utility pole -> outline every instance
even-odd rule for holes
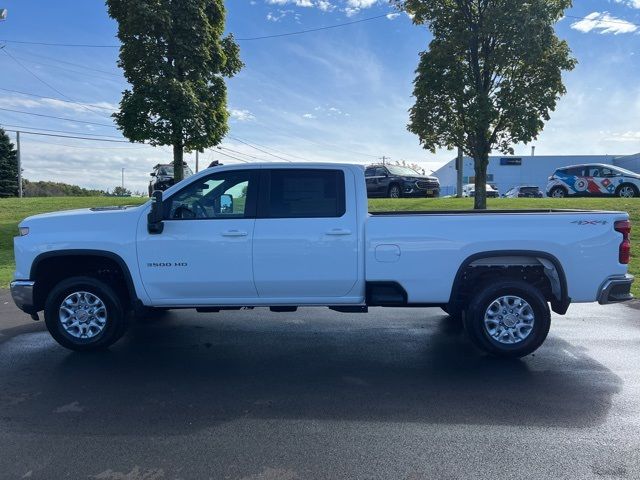
[[[198,173],[199,169],[199,150],[196,150],[195,155],[195,173]]]
[[[462,195],[463,174],[464,168],[464,159],[462,147],[458,147],[457,153],[456,164],[456,197],[461,199]]]
[[[17,156],[18,178],[18,194],[19,198],[23,198],[22,175],[21,157],[20,138],[20,132],[16,130],[16,136]]]
[[[380,158],[382,161],[383,165],[386,165],[386,160],[390,160],[390,158],[385,156],[383,156]]]
[[[122,175],[121,186],[124,191],[124,175],[125,169],[126,168],[122,167],[121,172]]]

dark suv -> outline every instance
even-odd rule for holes
[[[365,177],[368,197],[386,197],[390,198],[411,197],[438,197],[440,192],[440,187],[439,180],[435,177],[426,176],[418,173],[409,167],[394,165],[371,165],[365,168]]]
[[[165,190],[174,184],[174,169],[173,164],[157,164],[154,169],[150,174],[152,178],[149,184],[149,196],[152,196],[153,190]],[[184,179],[194,174],[193,173],[185,161],[183,164],[183,173]]]

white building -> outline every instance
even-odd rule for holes
[[[640,173],[640,154],[623,156],[611,155],[568,155],[546,156],[490,156],[487,174],[489,183],[497,187],[498,191],[503,194],[513,187],[520,185],[537,185],[545,194],[548,178],[558,168],[570,165],[589,163],[603,163],[617,166]],[[456,179],[455,158],[433,173],[441,183],[441,196],[456,195]],[[475,182],[475,176],[472,157],[463,157],[463,184]]]

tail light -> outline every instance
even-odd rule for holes
[[[614,225],[615,231],[622,233],[623,237],[622,241],[619,247],[619,262],[622,264],[630,264],[631,246],[630,238],[631,226],[631,222],[628,220],[624,220],[622,221],[616,221]]]

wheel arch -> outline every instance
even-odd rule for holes
[[[81,249],[70,249],[66,250],[59,250],[41,253],[36,257],[32,263],[30,271],[30,279],[36,282],[35,285],[36,290],[35,295],[37,309],[41,309],[44,304],[47,293],[42,291],[38,292],[38,278],[42,279],[49,267],[57,266],[57,261],[74,257],[77,260],[89,260],[95,262],[105,261],[114,263],[119,269],[124,281],[124,291],[128,296],[132,307],[139,303],[139,298],[136,291],[131,272],[127,264],[121,256],[113,252],[105,250]],[[69,274],[60,277],[73,276],[78,273],[72,270]]]
[[[496,250],[475,253],[466,258],[461,264],[454,278],[449,300],[449,305],[457,305],[464,301],[463,295],[467,272],[474,267],[482,266],[495,268],[497,270],[506,268],[532,266],[542,266],[545,275],[549,283],[552,295],[549,300],[553,311],[559,314],[565,314],[571,301],[568,292],[566,275],[560,261],[553,255],[547,252],[528,250]]]

